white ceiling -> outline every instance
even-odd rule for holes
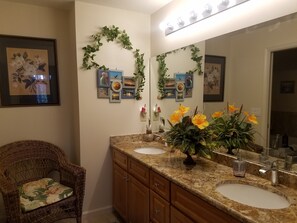
[[[96,4],[112,7],[117,8],[133,11],[141,12],[142,13],[151,14],[153,13],[167,4],[173,0],[79,0],[81,1]],[[73,2],[76,0],[10,0],[8,1],[10,2],[17,2],[27,4],[31,4],[35,5],[51,7],[63,9],[67,9],[71,6],[71,2]],[[7,1],[9,0],[5,0],[0,0],[1,1]]]

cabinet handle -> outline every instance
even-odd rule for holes
[[[127,175],[122,178],[126,181],[129,181],[129,179]]]
[[[156,216],[157,215],[161,212],[161,211],[157,209],[154,210]]]
[[[158,183],[154,183],[154,185],[157,189],[159,186],[159,184]]]

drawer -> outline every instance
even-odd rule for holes
[[[146,186],[148,187],[149,185],[149,179],[150,181],[149,174],[149,168],[140,162],[132,158],[129,158],[128,161],[128,172],[137,179],[141,182]]]
[[[170,181],[168,180],[164,177],[154,171],[151,170],[150,173],[150,188],[157,193],[163,198],[168,201],[170,200]]]
[[[154,191],[150,190],[150,220],[155,223],[169,223],[170,217],[170,204],[156,193]]]
[[[180,187],[173,183],[171,185],[171,204],[173,205],[182,212],[190,218],[194,220],[195,222],[204,223],[214,222],[219,223],[239,223],[240,221],[236,219],[224,212],[211,205],[199,197],[192,194],[186,190]]]
[[[172,206],[171,205],[170,212],[170,223],[194,223],[194,221],[193,221],[186,216],[182,213]]]
[[[125,170],[127,170],[127,167],[128,159],[127,155],[123,153],[116,149],[113,149],[113,161]]]

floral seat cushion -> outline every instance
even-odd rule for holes
[[[73,189],[69,187],[63,185],[57,182],[50,178],[44,178],[39,180],[26,183],[19,187],[20,200],[21,206],[22,211],[25,212],[33,210],[43,206],[57,202],[70,196],[73,194]]]

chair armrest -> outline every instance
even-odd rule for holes
[[[74,189],[74,193],[77,194],[81,194],[82,192],[84,193],[85,184],[86,176],[86,171],[83,167],[70,163],[66,162],[68,163],[63,163],[60,167],[60,171],[61,183]]]
[[[3,199],[7,217],[12,216],[18,216],[21,211],[20,202],[20,198],[18,189],[17,184],[10,179],[6,177],[2,174],[0,174],[0,190],[2,194]]]

